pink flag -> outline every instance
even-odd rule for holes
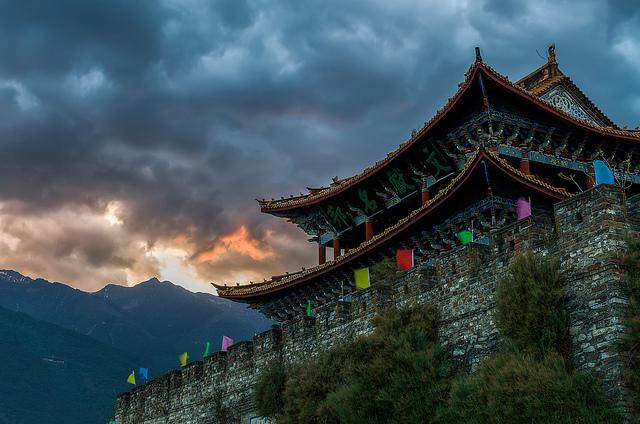
[[[222,349],[220,349],[224,352],[227,352],[228,348],[234,344],[234,340],[229,337],[225,336],[223,336],[222,343]]]
[[[527,218],[531,216],[531,208],[530,203],[523,197],[521,197],[517,199],[516,211],[517,213],[517,220],[519,220]]]

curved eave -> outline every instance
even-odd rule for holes
[[[510,165],[507,161],[498,157],[496,153],[476,152],[475,156],[468,161],[461,173],[457,176],[444,188],[439,191],[430,201],[370,240],[334,260],[302,272],[298,277],[271,282],[261,283],[248,286],[230,287],[219,286],[214,284],[220,297],[241,301],[249,301],[284,290],[317,278],[330,271],[353,262],[379,247],[389,239],[398,236],[417,222],[423,219],[437,209],[462,187],[483,160],[511,180],[528,188],[557,201],[569,197],[570,193],[563,189],[554,187],[537,179],[533,176],[524,174]]]
[[[335,196],[374,175],[413,146],[429,132],[433,127],[437,125],[458,102],[469,88],[474,80],[481,63],[474,63],[467,73],[467,77],[458,90],[449,100],[445,106],[437,112],[429,122],[409,140],[401,144],[399,148],[389,154],[383,159],[379,161],[373,166],[364,170],[360,174],[344,179],[339,186],[331,187],[319,193],[313,193],[301,196],[295,196],[289,199],[268,201],[257,200],[261,207],[261,212],[266,213],[275,213],[289,211],[303,207],[310,206],[321,202],[328,198]]]

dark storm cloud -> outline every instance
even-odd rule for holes
[[[640,112],[640,16],[636,2],[548,2],[534,1],[438,2],[410,1],[385,2],[205,1],[92,2],[64,0],[55,2],[29,1],[0,1],[0,224],[4,229],[0,236],[0,266],[19,267],[91,288],[108,279],[122,281],[158,271],[159,265],[150,252],[157,246],[182,248],[201,278],[220,279],[273,273],[313,262],[313,247],[304,252],[305,235],[259,214],[253,198],[293,193],[327,182],[333,175],[348,176],[386,155],[451,97],[473,57],[473,46],[481,45],[485,60],[514,80],[540,65],[547,45],[555,41],[560,65],[615,122],[636,126]],[[106,227],[95,222],[110,210],[117,215],[117,223]],[[51,227],[56,219],[74,220],[78,223],[62,232]],[[202,261],[202,252],[217,252],[210,261]],[[255,254],[254,247],[270,253],[267,258]]]

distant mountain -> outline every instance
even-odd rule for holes
[[[52,324],[36,320],[24,314],[0,308],[0,357],[2,361],[0,368],[0,424],[75,423],[105,423],[114,415],[114,402],[116,393],[126,390],[126,376],[140,363],[129,354],[72,331]]]
[[[245,305],[229,301],[210,294],[190,292],[167,281],[162,282],[152,279],[132,287],[109,285],[96,293],[87,293],[60,283],[52,283],[42,279],[31,279],[14,271],[0,270],[0,306],[10,310],[24,313],[36,319],[54,324],[77,332],[129,353],[142,361],[139,366],[148,366],[152,377],[178,366],[178,354],[187,351],[192,359],[201,359],[205,341],[212,341],[212,351],[218,349],[223,335],[229,336],[237,340],[250,339],[254,334],[270,327],[271,322]]]

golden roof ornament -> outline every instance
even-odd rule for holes
[[[552,63],[554,64],[556,63],[555,44],[556,43],[552,43],[552,44],[548,46],[548,63]]]

